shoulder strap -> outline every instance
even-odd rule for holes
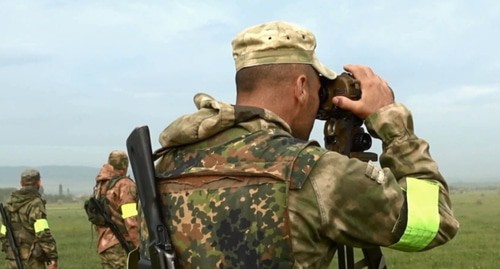
[[[93,197],[97,198],[98,200],[101,196],[102,195],[106,195],[107,191],[114,187],[118,182],[120,180],[123,178],[126,178],[126,176],[116,176],[112,178],[104,182],[105,181],[97,181],[95,186],[94,189]],[[106,183],[104,193],[101,193],[101,185]]]
[[[126,176],[116,176],[107,181],[106,186],[105,192],[106,192],[115,186],[121,179],[126,178]]]

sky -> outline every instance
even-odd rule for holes
[[[416,134],[429,142],[431,155],[436,160],[443,175],[451,180],[500,179],[499,157],[500,75],[500,2],[493,0],[391,1],[387,0],[369,1],[221,1],[148,1],[36,0],[16,1],[0,0],[0,166],[78,165],[100,167],[113,149],[126,150],[125,140],[136,126],[149,125],[154,149],[159,148],[158,135],[176,117],[195,111],[192,99],[197,92],[204,92],[222,101],[235,103],[234,64],[231,54],[231,41],[236,34],[247,27],[269,21],[286,21],[306,27],[315,34],[318,44],[316,52],[321,62],[340,73],[344,64],[361,64],[369,66],[389,83],[395,92],[396,101],[405,105],[413,112]],[[323,142],[323,122],[317,120],[311,138]],[[374,141],[371,151],[380,153],[381,143]]]

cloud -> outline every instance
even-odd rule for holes
[[[0,68],[12,66],[31,64],[35,63],[39,63],[50,60],[50,56],[48,55],[29,53],[31,52],[12,52],[2,51],[0,55]]]
[[[466,112],[470,113],[469,115],[480,113],[484,113],[493,108],[497,111],[500,111],[500,107],[496,105],[500,97],[500,84],[481,84],[477,85],[465,85],[454,88],[450,88],[432,93],[412,94],[405,100],[413,107],[417,108],[420,113],[423,113],[430,116],[426,118],[432,119],[431,115],[440,114],[446,116],[451,116],[447,113],[462,113]],[[494,111],[489,111],[489,115]]]
[[[456,87],[452,87],[438,91],[411,95],[403,101],[412,111],[414,117],[416,134],[430,142],[432,156],[436,158],[442,171],[447,175],[463,180],[468,180],[472,178],[490,177],[495,175],[495,158],[496,152],[500,146],[497,138],[498,130],[496,123],[499,119],[500,111],[498,104],[500,100],[500,84],[479,84],[475,85],[464,85]]]
[[[463,86],[456,91],[454,100],[467,101],[476,101],[470,99],[475,99],[478,101],[483,100],[487,101],[485,103],[489,103],[488,101],[492,97],[498,97],[500,94],[500,85],[479,85],[475,86]]]
[[[369,65],[393,86],[398,101],[405,103],[413,112],[418,134],[429,139],[437,158],[443,161],[444,169],[448,171],[464,170],[469,165],[458,158],[446,158],[450,152],[457,156],[475,152],[476,144],[490,151],[498,129],[494,126],[498,119],[500,57],[498,37],[500,6],[493,0],[471,2],[454,0],[405,2],[393,0],[382,0],[368,4],[360,1],[280,1],[146,1],[106,1],[32,0],[28,1],[0,1],[0,94],[0,119],[3,129],[0,146],[5,153],[19,149],[27,152],[16,152],[16,163],[30,158],[38,162],[49,161],[45,156],[53,156],[51,163],[92,163],[91,157],[108,153],[107,145],[120,146],[135,125],[149,124],[154,142],[162,128],[177,116],[193,111],[192,96],[198,92],[206,92],[223,101],[234,102],[234,64],[231,57],[231,40],[236,33],[249,26],[269,20],[285,20],[306,26],[314,32],[318,40],[318,55],[325,64],[338,71],[347,63],[359,63]],[[0,156],[0,162],[15,164],[9,153]],[[322,124],[317,123],[317,137],[322,140]],[[486,156],[474,160],[489,163]],[[68,159],[65,154],[71,154],[75,158]]]

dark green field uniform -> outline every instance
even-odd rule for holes
[[[27,268],[45,268],[46,262],[59,259],[56,247],[56,243],[50,231],[47,220],[47,216],[45,206],[45,202],[41,197],[37,188],[33,186],[26,186],[12,193],[6,204],[6,208],[10,215],[15,237],[20,248],[20,252],[21,258]],[[7,252],[7,257],[8,263],[11,268],[17,268],[13,254],[10,246],[5,238],[5,226],[1,226],[4,230],[0,234],[2,242],[2,249]]]

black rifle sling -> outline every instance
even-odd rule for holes
[[[110,228],[114,235],[116,236],[120,243],[127,253],[131,252],[133,249],[127,241],[117,225],[113,220],[111,216],[108,212],[105,207],[110,205],[105,204],[101,202],[100,195],[101,197],[100,188],[100,181],[97,188],[97,193],[96,197],[93,202],[94,202],[96,207],[98,208],[105,220],[105,225]],[[104,197],[108,191],[115,186],[118,181],[126,176],[118,176],[120,177],[115,177],[106,182],[106,188],[104,193]]]

